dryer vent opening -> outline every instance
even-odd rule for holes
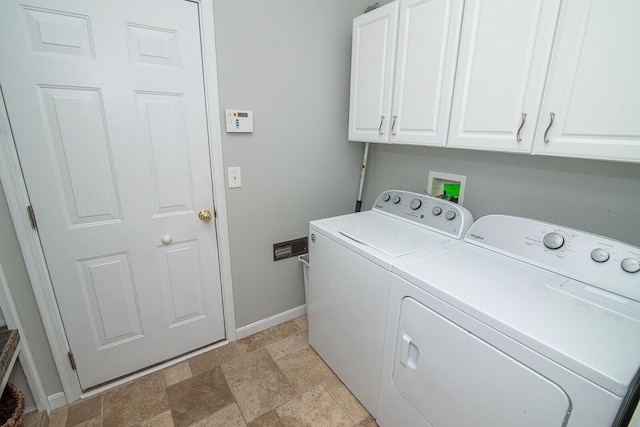
[[[308,237],[304,237],[288,241],[273,244],[273,257],[274,261],[276,261],[304,254],[308,252]]]

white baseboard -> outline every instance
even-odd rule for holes
[[[236,338],[240,339],[287,321],[306,314],[306,305],[302,305],[297,307],[264,319],[239,328],[236,331]]]
[[[48,396],[48,400],[51,410],[64,406],[68,403],[63,392],[59,392],[52,395]]]

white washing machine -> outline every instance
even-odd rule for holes
[[[393,267],[377,421],[381,427],[412,426],[597,426],[626,425],[637,403],[640,357],[640,248],[599,236],[543,222],[507,216],[491,215],[477,220],[461,244],[446,251],[429,251],[406,258]]]
[[[445,248],[452,244],[458,244],[473,221],[471,214],[465,208],[442,199],[404,191],[386,191],[378,197],[371,211],[356,213],[310,222],[309,249],[310,272],[307,307],[309,326],[309,343],[374,417],[377,412],[377,407],[391,265],[401,257],[426,248]]]

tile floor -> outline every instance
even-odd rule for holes
[[[324,426],[328,427],[347,426],[373,427],[377,425],[369,414],[308,344],[308,326],[306,316],[302,316],[185,361],[161,371],[51,412],[49,427],[124,427],[128,426],[143,427],[267,426]],[[27,415],[27,427],[38,426],[38,420],[31,414]]]

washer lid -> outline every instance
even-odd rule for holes
[[[419,287],[513,339],[619,396],[624,396],[640,364],[640,303],[609,293],[569,278],[463,242],[446,252],[435,253],[431,256],[406,260],[393,267],[392,271]]]
[[[359,245],[373,249],[395,258],[429,247],[441,244],[452,239],[445,236],[425,229],[395,218],[371,211],[350,214],[316,221],[312,223],[321,224],[331,228],[341,236]]]

